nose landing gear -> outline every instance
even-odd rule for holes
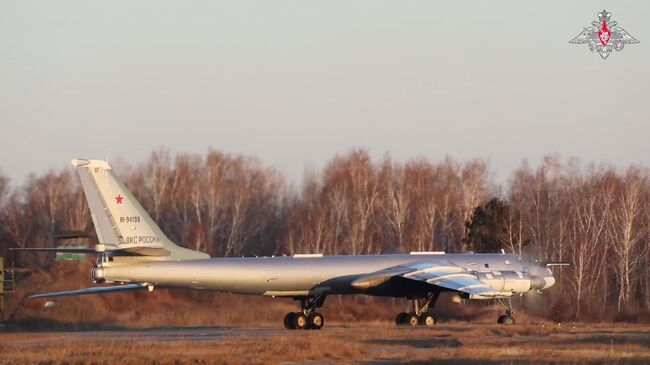
[[[509,297],[505,303],[503,299],[497,299],[500,304],[505,308],[506,312],[506,314],[502,315],[499,316],[497,322],[498,324],[502,324],[509,325],[515,324],[515,319],[513,315],[511,300]]]
[[[325,295],[320,295],[313,297],[299,297],[294,299],[299,300],[301,305],[301,312],[291,312],[286,314],[284,320],[284,327],[291,330],[300,329],[310,329],[317,330],[322,328],[324,324],[324,317],[320,313],[315,311],[316,308],[322,307],[325,299]]]

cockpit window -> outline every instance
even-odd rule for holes
[[[490,267],[488,263],[484,264],[485,268],[489,268]]]

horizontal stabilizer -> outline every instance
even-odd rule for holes
[[[136,247],[128,248],[113,251],[117,252],[124,252],[136,255],[147,256],[158,256],[162,257],[170,255],[170,251],[163,248]]]
[[[30,299],[45,298],[80,295],[110,293],[115,292],[140,290],[147,289],[147,285],[133,284],[128,284],[126,285],[111,286],[101,287],[95,287],[77,290],[54,292],[29,296]]]
[[[59,252],[68,253],[85,253],[83,254],[98,253],[94,248],[9,248],[9,251],[35,252],[48,252],[55,253]]]
[[[102,249],[81,247],[77,248],[71,247],[45,248],[9,248],[10,251],[25,252],[30,252],[69,253],[90,254],[108,252],[113,252],[117,254],[127,254],[145,256],[160,256],[162,257],[170,255],[170,251],[163,248],[153,247],[130,247],[122,249],[115,249],[114,246],[99,245]]]

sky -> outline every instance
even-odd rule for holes
[[[460,161],[475,158],[488,159],[498,181],[505,181],[524,158],[534,166],[546,154],[556,153],[585,161],[606,162],[623,168],[631,164],[650,166],[648,87],[650,83],[650,2],[642,1],[409,1],[56,1],[0,1],[0,171],[19,185],[29,173],[62,168],[76,157],[142,162],[159,146],[175,152],[204,152],[214,149],[254,156],[285,174],[291,182],[300,182],[305,171],[321,169],[332,156],[363,147],[378,159],[388,152],[398,161],[421,156],[436,162],[448,156]],[[604,60],[584,46],[568,43],[604,9],[641,44],[629,45]]]

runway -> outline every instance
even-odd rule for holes
[[[76,363],[178,364],[299,363],[361,363],[384,364],[441,362],[473,364],[510,363],[574,363],[611,362],[637,364],[650,362],[650,325],[615,325],[555,324],[551,323],[507,326],[459,323],[445,324],[430,328],[400,328],[387,324],[368,324],[358,323],[354,326],[333,324],[319,331],[292,331],[269,327],[208,327],[98,330],[88,331],[0,331],[0,360],[1,364]]]
[[[13,332],[13,337],[10,332],[0,333],[0,339],[4,335],[17,338],[11,341],[17,345],[33,346],[50,345],[65,342],[128,341],[144,341],[167,342],[187,341],[191,342],[200,341],[216,341],[226,338],[241,337],[254,338],[271,336],[277,334],[285,334],[287,330],[275,328],[235,327],[200,327],[178,328],[168,328],[138,329],[113,329],[90,331],[63,331]]]

